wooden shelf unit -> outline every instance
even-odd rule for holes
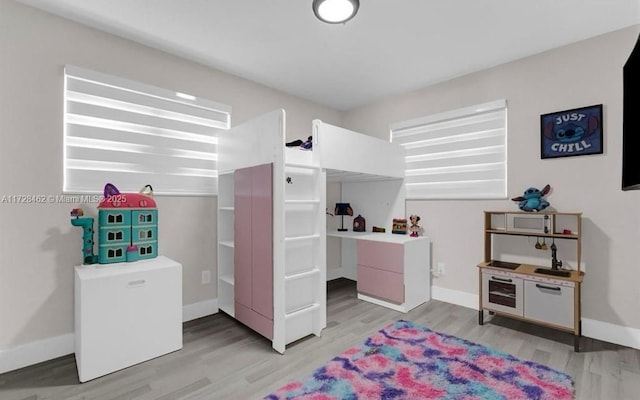
[[[484,211],[484,260],[478,264],[479,272],[479,325],[484,324],[484,310],[493,313],[573,333],[575,351],[579,351],[581,332],[581,284],[585,275],[581,268],[582,212],[542,212],[536,214],[549,216],[553,229],[547,233],[517,230],[516,228],[508,228],[507,219],[510,214],[533,214],[514,211]],[[512,263],[514,268],[497,267],[492,253],[494,235],[503,235],[558,239],[576,241],[576,269],[568,271],[568,276],[547,275],[536,271],[540,269],[549,270],[549,266]],[[570,226],[571,234],[565,233],[558,228],[562,220],[562,227]]]
[[[576,250],[577,270],[580,271],[581,260],[582,212],[545,212],[535,213],[538,215],[548,215],[552,220],[552,224],[554,231],[550,233],[536,233],[513,230],[508,230],[506,222],[507,215],[529,215],[533,214],[529,212],[513,211],[484,211],[484,262],[491,261],[492,257],[491,245],[492,241],[491,235],[495,234],[534,237],[564,239],[572,239],[577,241]],[[574,224],[575,230],[572,230],[572,234],[565,234],[558,231],[557,227],[560,219],[575,218]],[[491,223],[494,221],[493,216],[504,216],[504,221],[501,228],[497,228]]]

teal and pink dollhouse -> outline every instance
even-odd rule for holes
[[[75,209],[71,211],[71,216],[77,217],[70,222],[75,226],[82,226],[84,230],[83,239],[83,264],[92,264],[97,262],[103,264],[134,261],[158,257],[158,224],[158,215],[156,203],[151,195],[150,186],[146,186],[142,193],[120,193],[114,185],[106,184],[104,192],[105,198],[98,206],[98,254],[94,256],[93,229],[93,218],[79,218],[83,214],[81,209]]]

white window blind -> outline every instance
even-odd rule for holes
[[[507,197],[506,188],[506,174],[507,170],[506,155],[507,112],[506,99],[402,122],[391,125],[391,141],[406,148],[406,167],[405,184],[407,199],[503,199]]]
[[[157,194],[180,195],[217,195],[217,131],[230,128],[231,107],[204,99],[72,66],[65,66],[64,182],[63,189],[64,193],[101,193],[106,182],[114,183],[121,191],[136,192],[149,183]]]

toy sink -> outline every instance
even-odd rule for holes
[[[533,271],[536,273],[564,277],[568,277],[572,276],[570,271],[560,270],[554,270],[546,268],[537,268]]]

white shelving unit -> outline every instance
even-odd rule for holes
[[[218,278],[217,282],[218,294],[218,305],[221,310],[233,317],[235,316],[234,301],[234,209],[234,176],[233,171],[229,172],[220,173],[218,177],[219,192],[218,201],[218,247],[217,251],[218,257]]]

